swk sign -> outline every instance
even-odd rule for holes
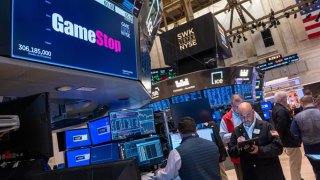
[[[186,49],[197,45],[197,40],[195,34],[193,30],[193,28],[191,28],[187,30],[177,34],[178,44],[179,42],[179,48],[180,50],[184,50]]]

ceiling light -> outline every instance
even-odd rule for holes
[[[258,23],[259,28],[262,24],[262,22],[260,20]]]
[[[284,14],[286,18],[289,18],[290,17],[290,13],[289,12],[285,12]]]
[[[240,38],[238,38],[237,43],[240,43]]]
[[[247,39],[244,35],[243,37],[244,41],[247,41]]]
[[[253,35],[255,31],[252,29],[251,28],[251,32]]]
[[[57,87],[55,88],[57,92],[58,91],[63,92],[72,90],[74,88],[71,86],[66,85],[64,86]]]
[[[297,17],[297,13],[294,14],[294,19],[298,18]]]
[[[271,23],[268,28],[272,28],[274,26],[273,23]]]
[[[276,24],[279,25],[281,24],[279,20],[277,20]]]
[[[312,14],[310,13],[306,16],[305,20],[306,19],[310,18]]]
[[[82,87],[75,89],[79,91],[83,91],[90,92],[96,90],[96,88],[90,87]]]
[[[234,43],[236,39],[236,35],[234,35],[233,37],[233,41]]]

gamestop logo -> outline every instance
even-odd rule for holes
[[[117,53],[121,53],[121,42],[118,40],[114,39],[101,31],[102,30],[95,30],[97,31],[90,30],[77,24],[73,24],[72,22],[65,20],[64,19],[61,15],[57,13],[53,13],[52,16],[52,28],[56,31],[82,40],[87,41],[94,44],[95,43],[99,46],[104,47]]]
[[[76,142],[84,141],[88,140],[88,136],[86,135],[75,135],[77,136],[73,136],[73,141]]]
[[[75,156],[75,160],[76,162],[87,161],[90,159],[90,154],[85,154],[81,155]]]

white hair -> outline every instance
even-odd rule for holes
[[[274,97],[275,99],[275,103],[280,103],[284,101],[284,99],[287,99],[287,93],[282,91],[278,92],[277,92]]]

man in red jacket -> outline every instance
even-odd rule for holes
[[[220,131],[219,133],[222,139],[225,144],[229,145],[231,135],[235,127],[239,126],[242,122],[240,118],[238,107],[243,101],[242,96],[238,94],[234,94],[231,98],[231,110],[223,116],[220,125]],[[240,158],[234,158],[230,157],[230,158],[234,165],[238,180],[243,180],[243,176],[241,167],[240,162]],[[260,116],[255,112],[255,116],[257,119],[262,120]]]

